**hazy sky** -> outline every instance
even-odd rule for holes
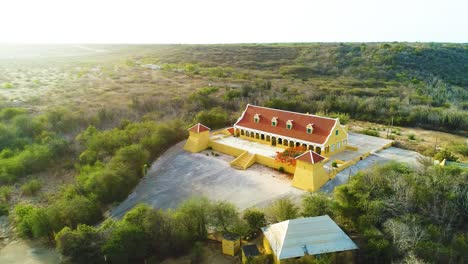
[[[231,1],[217,0],[125,0],[0,0],[0,43],[225,43],[268,42],[326,42],[371,41],[468,42],[468,0],[388,0],[384,1],[376,0],[277,0],[235,0]]]

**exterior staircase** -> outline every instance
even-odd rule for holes
[[[255,154],[252,154],[246,151],[245,151],[230,163],[231,167],[232,167],[236,169],[244,170],[249,167],[255,163]]]

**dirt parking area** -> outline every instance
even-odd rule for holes
[[[409,164],[412,166],[417,166],[419,163],[417,158],[421,156],[418,152],[391,147],[386,149],[374,152],[370,156],[347,168],[338,173],[334,178],[326,183],[320,190],[320,191],[328,193],[332,193],[337,186],[344,184],[348,182],[350,177],[351,176],[355,175],[358,171],[366,169],[376,165],[379,165],[387,163],[391,161],[395,161]]]
[[[177,207],[183,201],[193,196],[204,196],[213,200],[226,200],[233,203],[241,210],[251,207],[263,207],[273,201],[283,197],[291,197],[295,199],[303,195],[304,191],[291,187],[290,180],[287,175],[261,165],[255,164],[246,170],[238,170],[231,168],[229,163],[234,157],[207,150],[201,153],[189,153],[183,150],[184,141],[171,148],[153,164],[148,174],[144,177],[131,195],[111,212],[111,216],[119,218],[138,203],[146,203],[156,208],[164,209]]]
[[[111,217],[120,218],[129,210],[139,203],[145,203],[160,209],[176,208],[180,203],[193,196],[204,196],[212,200],[225,200],[233,203],[241,210],[251,207],[264,207],[276,200],[285,197],[289,197],[297,201],[305,192],[291,186],[291,176],[258,164],[255,164],[246,170],[237,170],[231,167],[229,163],[234,157],[209,150],[198,153],[189,153],[183,150],[184,141],[171,148],[154,163],[149,172],[141,181],[132,194],[123,202],[110,212]],[[336,159],[348,160],[368,152],[373,152],[369,157],[346,169],[337,174],[335,178],[322,187],[321,191],[331,193],[336,186],[346,183],[350,175],[354,175],[360,170],[395,160],[412,164],[417,164],[418,153],[393,147],[380,151],[376,151],[391,141],[388,140],[354,133],[350,133],[349,141],[351,145],[360,146],[357,152],[345,153],[334,156],[331,160]]]
[[[342,152],[332,156],[329,161],[325,164],[325,168],[329,170],[332,169],[331,163],[336,159],[344,161],[349,161],[359,157],[366,153],[373,152],[377,151],[384,146],[392,142],[392,140],[385,139],[356,133],[350,132],[348,134],[348,141],[350,146],[358,147],[357,151],[346,150]]]

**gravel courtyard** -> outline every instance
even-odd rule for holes
[[[200,153],[189,153],[183,150],[184,141],[171,148],[158,159],[152,166],[149,172],[141,181],[130,196],[110,212],[111,217],[120,218],[129,210],[139,203],[146,203],[156,208],[166,209],[175,208],[183,201],[193,196],[204,196],[212,200],[226,200],[233,203],[241,210],[251,207],[263,207],[276,200],[283,197],[289,197],[295,200],[299,199],[305,192],[301,190],[291,187],[291,179],[286,175],[272,169],[256,164],[245,170],[237,170],[230,167],[230,162],[235,158],[221,153],[217,157],[210,151],[206,150]],[[370,151],[374,154],[337,174],[335,178],[324,185],[320,190],[331,194],[336,186],[347,183],[349,175],[354,175],[360,170],[379,164],[395,160],[415,165],[419,154],[415,152],[392,147],[376,152],[376,150],[390,141],[385,139],[350,133],[349,141],[351,145],[362,146],[358,152],[338,154],[342,160],[346,160],[362,153]]]
[[[204,196],[213,200],[226,200],[232,202],[241,210],[254,206],[262,207],[281,197],[291,197],[296,200],[305,192],[290,186],[290,180],[287,176],[276,171],[258,164],[255,164],[246,170],[238,170],[231,168],[229,163],[234,157],[218,153],[221,156],[213,156],[209,150],[201,153],[189,153],[183,150],[184,141],[169,149],[151,168],[148,174],[144,177],[131,195],[111,212],[112,217],[121,217],[134,206],[139,203],[146,203],[156,208],[164,209],[177,207],[181,202],[193,196]]]

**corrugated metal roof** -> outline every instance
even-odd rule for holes
[[[323,216],[296,219],[284,221],[261,229],[268,240],[273,250],[279,259],[285,259],[304,256],[305,254],[312,255],[358,249],[358,247],[327,214]]]

